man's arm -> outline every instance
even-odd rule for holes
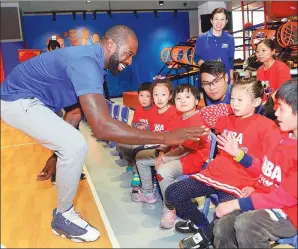
[[[204,63],[203,57],[203,53],[202,53],[204,49],[205,45],[204,47],[205,36],[204,35],[200,35],[197,40],[196,43],[194,55],[194,62],[196,62],[199,67]]]
[[[114,119],[110,116],[106,102],[102,94],[85,94],[78,97],[83,111],[95,135],[99,139],[113,141],[121,143],[130,144],[163,144],[174,145],[183,143],[186,140],[197,140],[198,137],[205,135],[208,129],[200,127],[195,127],[184,129],[175,130],[175,131],[167,133],[155,133],[138,129],[133,128],[128,125],[124,123]]]

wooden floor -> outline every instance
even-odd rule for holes
[[[50,181],[44,182],[38,182],[35,180],[37,174],[43,167],[51,152],[47,149],[38,144],[31,138],[1,122],[1,244],[9,248],[109,248],[113,248],[95,202],[89,186],[87,180],[82,181],[79,186],[78,192],[75,201],[75,209],[81,213],[83,218],[90,222],[94,226],[100,230],[101,236],[99,240],[89,243],[75,243],[71,241],[52,234],[50,225],[52,217],[52,212],[56,205],[56,192],[55,187],[51,185]]]

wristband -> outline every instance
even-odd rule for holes
[[[240,150],[239,154],[235,157],[233,157],[234,160],[238,162],[240,162],[243,158],[245,154],[244,151]]]

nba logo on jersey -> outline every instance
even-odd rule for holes
[[[228,48],[228,44],[223,43],[222,46],[222,48]]]
[[[270,186],[275,182],[280,183],[281,181],[281,170],[280,166],[276,165],[270,161],[269,161],[267,157],[265,156],[263,160],[262,171],[262,173],[264,176],[260,176],[259,178],[259,182],[265,186]],[[265,179],[264,175],[265,176],[267,177]]]
[[[231,139],[235,139],[240,145],[243,143],[243,133],[239,133],[227,130],[228,129],[224,129],[222,133],[223,134],[227,136],[227,137]]]
[[[162,124],[154,124],[154,131],[161,132],[159,131],[164,131],[164,125]]]

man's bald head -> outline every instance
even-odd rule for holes
[[[113,40],[117,45],[117,47],[121,47],[122,46],[127,42],[128,38],[132,38],[134,40],[138,41],[137,37],[134,31],[127,26],[123,25],[117,25],[110,28],[110,29],[105,32],[103,38],[109,39],[109,38]]]
[[[107,69],[115,75],[119,73],[128,66],[132,64],[132,58],[136,55],[138,47],[138,40],[133,30],[128,27],[124,25],[116,25],[106,31],[102,39],[101,43],[104,49],[105,55],[105,68]]]

